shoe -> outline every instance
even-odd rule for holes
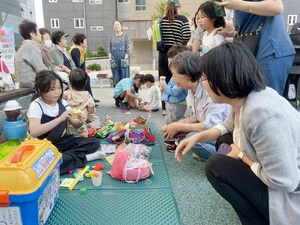
[[[169,152],[174,153],[176,149],[177,145],[175,143],[171,145],[166,147],[166,150]]]
[[[196,160],[200,162],[204,162],[197,154],[193,153],[192,157]]]
[[[170,146],[175,144],[175,140],[165,140],[164,143],[166,146]]]
[[[127,104],[121,102],[123,101],[119,101],[119,104],[120,108],[124,110],[129,111],[130,109],[127,105]]]
[[[95,107],[98,107],[99,105],[100,104],[95,104]]]
[[[163,110],[162,115],[165,116],[166,116],[166,112],[167,111]]]
[[[96,103],[100,102],[100,100],[96,99],[94,99],[95,104]]]
[[[158,108],[156,109],[151,110],[152,112],[156,112],[160,110]]]

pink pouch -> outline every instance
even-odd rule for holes
[[[114,178],[120,180],[124,180],[128,183],[135,183],[140,180],[148,178],[150,175],[150,165],[148,161],[144,159],[138,158],[128,158],[130,153],[129,150],[120,150],[116,155],[112,164],[111,170],[106,172]]]

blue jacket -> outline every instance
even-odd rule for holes
[[[177,85],[176,84],[173,80],[172,77],[169,82],[164,88],[164,90],[162,94],[162,101],[173,103],[179,103],[186,100],[187,94],[188,94],[188,90],[182,90],[178,89]]]

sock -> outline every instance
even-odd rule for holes
[[[96,151],[96,152],[89,154],[86,155],[86,158],[88,162],[91,161],[99,159],[103,159],[106,155],[105,153],[100,151]]]

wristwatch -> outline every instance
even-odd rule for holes
[[[242,161],[243,163],[243,159],[244,155],[242,151],[238,154],[238,160]]]

